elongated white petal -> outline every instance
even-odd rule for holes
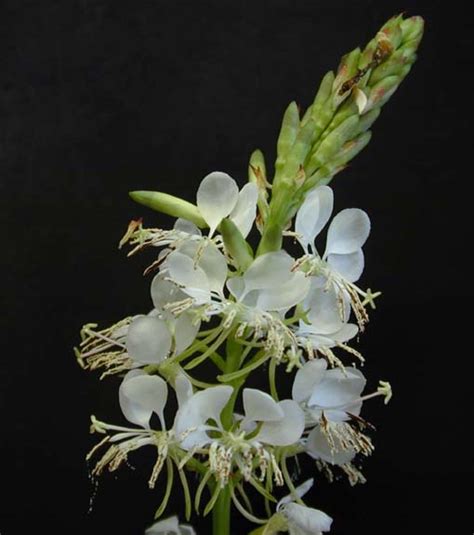
[[[343,324],[343,314],[341,309],[344,305],[344,303],[332,287],[328,289],[321,288],[311,290],[307,298],[304,303],[304,308],[308,310],[307,316],[311,323],[311,330],[318,334],[326,334],[334,332],[340,329]]]
[[[170,281],[164,279],[162,274],[157,274],[153,279],[150,290],[153,303],[156,308],[162,310],[166,304],[181,301],[187,297],[187,296],[177,285]]]
[[[126,348],[129,355],[134,361],[144,364],[160,363],[168,356],[171,346],[171,333],[165,322],[157,317],[148,316],[146,317],[140,317],[132,321],[127,334],[126,343]]]
[[[305,425],[305,420],[304,413],[298,404],[292,400],[284,400],[278,403],[284,413],[284,417],[279,421],[266,422],[262,425],[261,429],[256,438],[258,441],[277,446],[285,446],[294,444],[300,439],[303,433]]]
[[[178,218],[175,223],[173,229],[189,234],[193,236],[201,236],[202,234],[199,228],[192,222],[188,220],[182,218]]]
[[[191,381],[188,378],[182,371],[176,377],[174,382],[174,386],[179,407],[183,406],[186,401],[192,397],[193,393],[193,389]]]
[[[183,439],[181,444],[184,449],[189,449],[196,445],[200,445],[208,441],[208,437],[202,428],[208,419],[213,419],[220,427],[220,414],[227,403],[233,391],[232,387],[225,385],[210,388],[197,392],[187,400],[179,410],[176,416],[175,423],[175,430],[178,437]]]
[[[303,402],[309,400],[309,399],[317,386],[324,378],[327,368],[327,362],[322,359],[316,359],[307,362],[304,366],[297,371],[292,388],[292,398],[297,402]]]
[[[198,266],[194,262],[190,257],[178,251],[174,251],[168,256],[164,266],[169,277],[180,286],[183,291],[190,296],[196,299],[197,303],[201,304],[209,302],[210,298],[210,288],[208,279],[204,271]]]
[[[210,227],[209,236],[210,238],[223,218],[227,217],[234,208],[237,202],[239,193],[238,187],[234,179],[225,173],[216,171],[209,174],[202,181],[197,192],[197,206],[202,216]]]
[[[309,244],[312,244],[323,228],[326,224],[330,217],[333,209],[333,194],[332,189],[327,186],[322,186],[317,188],[308,195],[298,211],[295,221],[295,231],[300,237],[301,244],[306,251]]]
[[[196,535],[196,532],[192,526],[183,524],[184,525],[180,525],[180,528],[179,535]]]
[[[336,215],[329,226],[326,247],[325,257],[330,254],[349,254],[354,252],[361,248],[369,236],[370,230],[370,220],[367,214],[362,210],[353,208],[343,210]]]
[[[330,531],[332,522],[332,518],[322,511],[292,502],[285,505],[283,511],[288,520],[289,533],[292,535],[318,535],[324,532]]]
[[[175,342],[174,353],[177,355],[181,353],[193,343],[200,328],[200,322],[195,322],[194,317],[190,314],[184,311],[176,320],[174,326],[174,338]]]
[[[316,426],[311,432],[308,437],[306,444],[306,451],[313,459],[320,459],[331,464],[340,466],[352,461],[356,454],[355,450],[343,448],[341,443],[337,436],[332,436],[333,443],[331,446],[326,437],[319,426]]]
[[[161,520],[155,523],[151,526],[145,531],[145,535],[180,535],[180,529],[177,515],[169,518]]]
[[[244,238],[246,238],[250,231],[255,220],[256,214],[258,194],[258,186],[254,183],[247,183],[241,190],[239,194],[237,203],[230,215],[230,218],[240,231]]]
[[[249,388],[245,388],[243,392],[243,403],[245,414],[245,420],[252,421],[262,422],[280,420],[284,417],[284,413],[281,407],[268,393],[255,389]]]
[[[337,272],[345,279],[350,282],[356,282],[362,274],[364,269],[364,255],[362,249],[361,249],[349,254],[330,254],[327,259],[328,263],[333,270]]]
[[[166,404],[168,389],[165,381],[158,376],[142,375],[126,378],[121,384],[119,391],[119,400],[122,411],[127,420],[144,428],[149,428],[151,415],[155,412],[159,417],[163,428],[165,428],[163,414],[163,410]]]
[[[312,487],[314,483],[314,478],[310,478],[295,488],[296,494],[297,497],[302,498]],[[282,505],[294,501],[295,497],[293,494],[289,494],[280,500],[277,505],[277,511],[279,511]]]
[[[300,272],[289,274],[287,280],[284,284],[270,288],[265,289],[260,291],[256,303],[257,308],[267,311],[273,311],[286,310],[303,301],[309,291],[310,285],[310,279]]]
[[[193,261],[206,275],[210,289],[220,294],[222,293],[223,287],[227,277],[228,269],[226,260],[224,256],[213,242],[207,241],[203,243],[199,243],[194,241],[188,241],[181,246],[178,251],[190,257]]]
[[[245,291],[250,292],[251,290],[273,288],[285,283],[292,274],[291,269],[294,263],[293,259],[289,254],[282,250],[279,251],[267,253],[257,257],[244,274]]]
[[[317,386],[308,402],[308,406],[316,406],[324,409],[349,407],[355,400],[359,398],[366,384],[366,380],[361,371],[355,368],[346,368],[345,373],[340,368],[328,370],[325,374],[324,378]]]

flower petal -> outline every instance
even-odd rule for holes
[[[357,325],[350,323],[348,323],[343,325],[339,331],[330,334],[329,337],[336,342],[344,343],[352,339],[358,334],[359,330]]]
[[[126,348],[130,357],[137,362],[144,364],[160,363],[168,356],[171,346],[171,334],[169,328],[163,320],[153,316],[135,318],[130,325],[127,335],[126,342]]]
[[[174,382],[174,386],[179,408],[193,395],[193,389],[191,381],[188,378],[182,371],[176,377]]]
[[[258,186],[254,183],[247,183],[241,190],[238,197],[237,203],[230,215],[230,218],[240,231],[243,237],[246,238],[250,231],[254,222],[256,216],[256,212],[258,195]]]
[[[173,229],[189,234],[193,236],[201,236],[202,234],[200,229],[192,222],[188,220],[182,218],[178,218],[175,223]]]
[[[349,254],[332,254],[328,255],[327,262],[331,268],[340,274],[345,279],[349,282],[356,282],[362,274],[364,269],[364,255],[362,249],[361,249]]]
[[[332,286],[328,289],[320,288],[311,290],[307,298],[304,303],[304,308],[308,310],[307,316],[311,324],[309,330],[317,334],[328,334],[337,331],[342,327],[343,323],[341,316],[341,304],[344,305]]]
[[[236,276],[231,278],[227,281],[226,285],[230,293],[234,296],[238,302],[245,291],[245,283],[243,277]]]
[[[169,254],[163,266],[170,278],[179,285],[184,292],[195,299],[199,305],[210,301],[210,287],[208,279],[204,271],[198,266],[194,262],[190,257],[178,251],[175,251]]]
[[[245,388],[243,391],[243,403],[245,415],[245,420],[250,421],[265,422],[270,421],[281,420],[284,416],[283,410],[280,406],[268,393],[252,388]]]
[[[202,445],[210,440],[203,427],[207,420],[212,419],[220,426],[220,414],[230,398],[234,389],[227,385],[221,385],[203,390],[196,393],[187,400],[177,413],[175,421],[175,430],[178,437],[183,436],[181,446],[185,449],[189,449],[197,445]]]
[[[298,370],[295,376],[292,389],[292,398],[299,403],[309,400],[316,387],[323,379],[327,369],[327,362],[323,359],[316,359],[307,362],[303,367]]]
[[[164,279],[162,274],[157,274],[153,279],[150,290],[153,303],[156,308],[162,310],[165,305],[179,301],[184,300],[187,296],[177,285],[170,281]]]
[[[331,464],[340,466],[352,461],[356,454],[355,450],[351,449],[344,449],[340,440],[336,436],[332,436],[333,442],[333,449],[319,426],[313,429],[309,435],[306,444],[306,451],[313,459],[320,459]]]
[[[184,525],[180,525],[180,528],[179,535],[196,535],[196,532],[192,526],[183,524]]]
[[[145,531],[145,535],[180,535],[179,521],[177,516],[172,516],[172,517],[158,521],[151,526]]]
[[[209,238],[213,235],[215,230],[222,220],[229,215],[237,203],[239,192],[236,182],[226,173],[216,171],[209,174],[202,181],[197,192],[197,206],[202,216],[210,227]]]
[[[278,404],[284,412],[284,416],[281,420],[269,422],[265,422],[262,426],[260,431],[255,440],[277,446],[283,446],[292,445],[300,439],[304,431],[305,425],[305,418],[304,413],[298,404],[292,400],[283,400]]]
[[[163,410],[166,404],[168,391],[166,382],[161,377],[148,375],[144,374],[131,377],[126,377],[122,382],[119,389],[119,400],[122,411],[127,420],[142,427],[149,429],[150,425],[149,421],[154,411],[159,416],[163,430],[165,426],[163,415]]]
[[[354,208],[343,210],[336,215],[329,226],[327,238],[325,257],[330,254],[349,254],[355,252],[362,247],[369,235],[370,231],[370,220],[367,214],[362,210]]]
[[[203,270],[208,280],[210,289],[222,295],[223,287],[227,277],[228,271],[227,262],[224,256],[219,250],[215,244],[209,241],[199,243],[194,241],[186,241],[178,250],[179,252],[185,254],[190,257],[197,266]]]
[[[179,355],[193,343],[200,328],[200,322],[195,322],[195,317],[186,311],[176,318],[174,326],[174,339],[175,341],[174,354]]]
[[[327,412],[328,409],[336,409],[344,413],[349,412],[356,414],[360,409],[361,404],[358,400],[366,384],[366,380],[362,373],[357,368],[346,368],[345,373],[340,368],[328,370],[323,379],[317,386],[308,402],[308,406],[322,408],[328,418],[333,420]]]
[[[312,191],[306,198],[304,202],[298,211],[295,221],[295,231],[300,237],[301,244],[306,251],[309,244],[313,244],[315,239],[326,224],[330,217],[333,209],[333,193],[331,188],[327,186],[321,186]]]
[[[282,250],[281,251],[266,253],[256,258],[244,274],[245,288],[246,293],[256,289],[262,289],[273,288],[287,282],[288,278],[292,276],[291,269],[294,263],[293,259],[289,254]]]
[[[256,307],[262,310],[271,311],[286,310],[301,302],[306,296],[310,287],[310,279],[300,272],[288,275],[286,283],[260,291],[257,300]]]
[[[285,505],[282,511],[288,520],[290,534],[294,533],[300,535],[317,535],[321,533],[330,531],[332,522],[332,518],[322,511],[292,502]],[[293,532],[292,528],[296,528]]]

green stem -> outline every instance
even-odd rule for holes
[[[212,511],[213,527],[213,535],[230,535],[230,522],[231,500],[230,488],[228,484],[224,489],[222,489]]]

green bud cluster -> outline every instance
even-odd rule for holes
[[[282,240],[277,234],[284,230],[310,190],[319,185],[327,184],[369,143],[371,136],[370,128],[380,114],[382,106],[389,100],[410,70],[416,58],[416,51],[423,35],[423,19],[419,17],[404,18],[401,14],[389,20],[363,50],[356,48],[343,57],[336,73],[330,71],[324,76],[313,102],[301,119],[297,104],[293,101],[285,112],[277,144],[277,155],[271,202],[267,211],[268,224],[265,228],[259,250],[259,254],[278,249]]]

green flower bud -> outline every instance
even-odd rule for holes
[[[191,221],[199,227],[204,228],[208,226],[202,217],[196,205],[174,196],[165,193],[149,191],[133,191],[128,193],[132,199],[136,202],[152,209],[177,218],[183,218]]]
[[[312,119],[310,119],[303,128],[301,128],[289,153],[284,167],[282,171],[282,175],[285,179],[288,178],[292,179],[296,177],[299,171],[303,166],[306,159],[312,147],[312,141],[314,129],[314,123]]]
[[[260,229],[267,219],[269,208],[267,198],[268,200],[268,192],[267,188],[269,185],[266,176],[266,167],[263,153],[259,150],[255,150],[250,157],[248,172],[249,182],[252,182],[256,184],[258,188],[258,199],[257,201],[258,209],[257,225]]]
[[[277,144],[277,159],[275,164],[276,174],[274,182],[278,181],[278,177],[286,162],[289,153],[297,137],[300,125],[299,111],[296,102],[291,102],[285,112]]]
[[[422,38],[424,30],[424,21],[422,17],[414,16],[409,18],[402,21],[400,26],[402,33],[402,41],[405,45],[408,42],[413,42],[413,46],[418,46]]]
[[[403,15],[399,15],[393,17],[386,22],[382,27],[377,35],[377,39],[386,39],[390,43],[392,50],[396,50],[400,45],[402,41],[402,36],[401,23],[403,20]]]
[[[226,250],[234,260],[238,268],[244,271],[249,267],[253,260],[253,253],[251,247],[244,238],[236,225],[230,219],[226,218],[220,224],[219,229],[223,239]]]

